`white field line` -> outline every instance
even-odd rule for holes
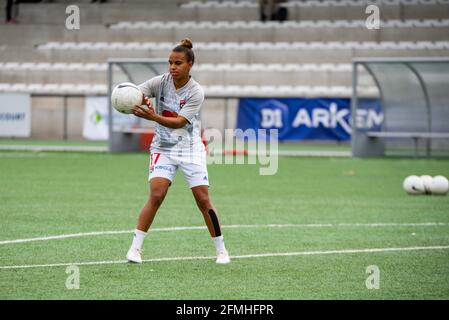
[[[226,229],[249,228],[318,228],[341,227],[421,227],[444,226],[449,225],[449,223],[439,222],[427,222],[423,223],[370,223],[366,224],[362,223],[316,224],[268,224],[264,225],[260,224],[248,225],[223,225],[222,228]],[[104,231],[81,233],[56,235],[52,236],[7,240],[0,241],[0,245],[41,241],[45,241],[61,239],[72,238],[96,236],[133,233],[135,230],[119,230],[117,231]],[[151,228],[149,233],[156,232],[166,232],[192,230],[205,230],[207,226],[186,226],[182,227]]]
[[[291,252],[279,253],[266,253],[231,256],[231,259],[240,259],[255,258],[272,257],[295,256],[308,256],[317,255],[340,254],[372,253],[398,252],[411,251],[436,250],[445,250],[449,249],[449,246],[435,246],[419,247],[415,246],[415,247],[370,248],[360,249],[348,249],[336,250],[314,251]],[[15,269],[40,268],[61,267],[74,265],[79,266],[99,265],[118,264],[124,264],[129,262],[125,260],[113,260],[109,261],[101,261],[79,262],[66,263],[46,264],[22,265],[0,266],[0,269]],[[164,262],[171,261],[194,260],[212,260],[216,258],[213,256],[194,256],[192,257],[170,257],[150,259],[144,259],[143,262]]]

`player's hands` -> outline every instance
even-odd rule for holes
[[[144,96],[143,103],[144,104],[150,107],[152,107],[152,100],[146,96]]]
[[[135,116],[143,118],[149,120],[154,120],[156,113],[152,105],[152,100],[147,97],[145,97],[143,101],[144,101],[145,105],[139,106],[137,106],[137,105],[133,107],[132,111]]]

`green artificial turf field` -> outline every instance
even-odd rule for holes
[[[272,176],[260,176],[258,165],[210,165],[211,196],[220,214],[226,245],[233,261],[228,265],[217,265],[214,260],[215,250],[183,176],[179,172],[144,244],[143,258],[149,260],[140,265],[129,264],[124,261],[138,214],[147,197],[147,175],[148,155],[133,154],[0,152],[0,299],[449,299],[449,196],[408,196],[402,189],[402,180],[409,174],[449,175],[449,160],[402,159],[308,158],[283,157],[279,159],[278,173]],[[67,266],[74,264],[79,267],[79,289],[67,289]],[[369,266],[378,266],[379,289],[367,289]],[[79,234],[55,239],[50,236]],[[30,241],[21,239],[40,238]]]

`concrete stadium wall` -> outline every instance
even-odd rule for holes
[[[351,86],[351,71],[339,72],[322,71],[318,72],[306,72],[292,71],[288,72],[268,71],[237,72],[223,71],[219,72],[201,71],[192,71],[191,74],[200,84],[211,86],[212,85],[265,85],[268,83],[271,85],[330,85]],[[59,83],[82,84],[106,84],[107,80],[106,71],[67,71],[63,72],[59,71],[2,71],[0,75],[0,83],[21,83],[25,78],[30,83],[54,84]]]
[[[160,4],[150,1],[143,3],[110,3],[102,5],[95,5],[83,3],[79,3],[81,23],[87,24],[96,23],[105,25],[119,21],[180,21],[255,20],[259,20],[259,8],[181,8],[171,3],[168,9],[166,3],[163,8]],[[366,6],[332,7],[314,7],[299,7],[289,8],[289,20],[333,20],[348,19],[353,20],[364,19],[368,16],[365,12]],[[436,4],[434,5],[379,5],[382,19],[442,19],[449,16],[449,4]],[[64,3],[40,3],[36,4],[20,4],[20,19],[22,23],[37,24],[59,24],[63,26],[68,15],[64,12],[68,4]]]
[[[64,139],[64,102],[63,97],[47,97],[33,96],[31,101],[32,105],[31,110],[32,114],[31,121],[31,139]],[[67,101],[67,140],[79,140],[83,139],[82,135],[84,111],[84,98],[78,97],[69,97]]]
[[[448,28],[422,27],[399,28],[383,27],[377,30],[370,30],[366,28],[336,28],[322,27],[318,28],[306,27],[300,29],[276,28],[252,28],[224,29],[176,28],[151,30],[145,29],[111,29],[101,25],[81,25],[80,30],[66,30],[64,26],[41,25],[37,26],[23,25],[4,25],[0,30],[0,37],[8,44],[14,46],[29,46],[33,47],[53,41],[62,42],[167,42],[177,43],[183,37],[190,37],[194,42],[277,42],[342,41],[430,41],[449,40]]]
[[[367,57],[388,56],[393,57],[416,56],[448,56],[448,49],[436,50],[421,49],[417,50],[401,49],[387,49],[383,50],[363,49],[316,49],[294,50],[271,49],[259,50],[225,50],[195,50],[197,63],[246,63],[246,64],[257,63],[350,63],[353,57]],[[44,62],[55,63],[59,62],[74,63],[104,63],[110,58],[163,58],[168,56],[169,50],[100,50],[96,51],[84,50],[31,50],[25,47],[12,46],[0,47],[0,61],[5,62]]]
[[[19,25],[3,25],[0,29],[0,62],[103,63],[109,58],[163,58],[168,56],[169,50],[138,49],[128,50],[109,49],[105,50],[39,50],[37,46],[51,41],[60,42],[176,42],[188,35],[195,42],[245,42],[340,41],[449,41],[447,28],[425,27],[407,28],[382,28],[378,30],[368,30],[364,28],[316,28],[286,29],[278,28],[256,29],[210,29],[180,28],[144,30],[109,29],[108,25],[122,21],[234,21],[239,20],[250,21],[259,20],[259,8],[180,8],[179,4],[188,0],[111,0],[103,4],[91,4],[89,0],[73,1],[80,6],[80,30],[67,30],[64,25],[68,16],[65,12],[67,5],[74,3],[70,0],[58,0],[53,3],[19,4]],[[233,49],[195,50],[197,63],[290,64],[313,63],[350,63],[353,57],[448,56],[449,50],[407,49],[394,50],[352,49],[309,49],[301,50],[267,49],[260,50],[254,49],[239,50]],[[281,72],[245,72],[244,77],[238,72],[194,72],[194,76],[203,85],[225,84],[242,85],[349,85],[351,80],[349,72],[310,72],[306,74]],[[32,96],[32,137],[43,139],[62,139],[64,135],[64,102],[62,97],[52,97]],[[57,71],[1,71],[0,83],[44,83],[106,84],[106,72]],[[299,21],[312,20],[366,20],[365,6],[333,7],[289,7],[289,20]],[[381,20],[400,19],[449,19],[449,4],[429,5],[397,5],[379,6]],[[84,108],[84,98],[69,97],[67,101],[67,139],[82,139],[82,132]],[[224,112],[225,104],[224,100],[206,99],[202,112],[203,126],[225,129]],[[235,125],[237,99],[229,102],[227,126],[232,129]]]

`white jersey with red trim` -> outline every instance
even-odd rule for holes
[[[156,98],[155,111],[160,115],[168,117],[175,117],[179,115],[187,119],[188,123],[183,128],[177,129],[172,129],[156,123],[155,135],[151,145],[151,149],[157,149],[163,151],[168,151],[180,157],[184,155],[200,152],[204,150],[204,146],[201,139],[200,116],[200,109],[204,99],[204,92],[200,85],[191,77],[189,80],[182,88],[176,89],[171,75],[167,73],[146,81],[138,86],[146,96]]]

